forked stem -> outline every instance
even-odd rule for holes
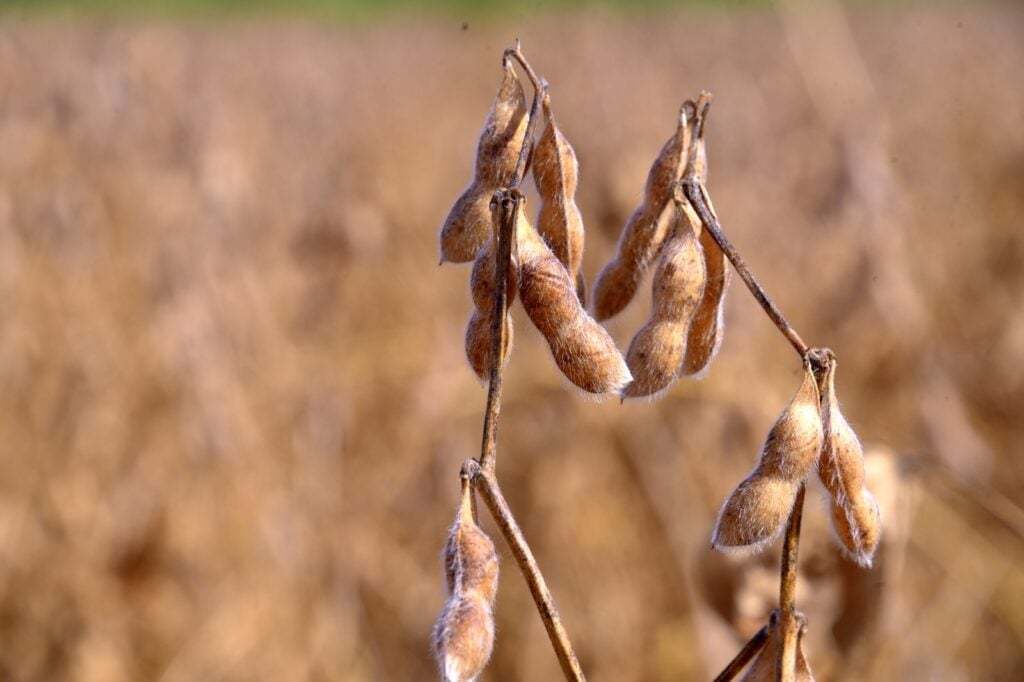
[[[805,495],[805,485],[801,484],[786,528],[782,552],[779,609],[779,620],[780,635],[778,645],[779,649],[776,661],[776,679],[782,682],[794,682],[799,631],[801,626],[795,609],[799,539]]]
[[[566,679],[577,682],[585,682],[585,677],[536,560],[502,493],[496,477],[497,436],[503,383],[504,355],[507,334],[508,286],[515,248],[515,229],[520,206],[525,200],[518,188],[523,179],[530,152],[540,104],[546,89],[523,56],[518,41],[515,47],[505,51],[504,59],[515,58],[526,72],[534,86],[535,91],[526,133],[511,187],[495,193],[492,208],[497,217],[495,259],[495,298],[492,323],[492,340],[489,371],[489,382],[480,459],[467,461],[463,466],[461,476],[470,480],[483,499],[512,552],[527,583]]]
[[[566,680],[578,682],[585,682],[585,676],[561,620],[553,598],[535,558],[504,497],[494,473],[483,470],[475,460],[469,460],[462,469],[471,473],[475,487],[483,499],[513,554],[525,578]]]

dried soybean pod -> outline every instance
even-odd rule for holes
[[[528,120],[524,93],[510,59],[503,60],[504,75],[478,142],[474,178],[469,186],[457,199],[442,228],[440,238],[441,262],[467,262],[474,259],[479,249],[488,238],[491,221],[489,206],[494,190],[510,184],[514,176],[519,152],[525,139]]]
[[[860,442],[840,410],[835,391],[835,372],[838,364],[833,355],[829,354],[826,370],[822,409],[825,437],[818,463],[818,474],[831,497],[831,516],[837,541],[847,555],[861,565],[870,566],[881,532],[881,520],[877,503],[865,485],[864,455]]]
[[[496,274],[496,255],[494,246],[495,242],[492,236],[478,252],[471,272],[470,287],[475,308],[467,324],[465,339],[465,352],[470,365],[482,383],[488,380],[492,347],[492,323],[494,311]],[[514,251],[509,273],[507,291],[507,301],[510,308],[515,297],[516,289],[516,266]],[[504,363],[508,360],[513,338],[513,326],[511,314],[506,315],[506,333],[502,356]],[[492,210],[492,226],[495,233],[498,229],[498,214]]]
[[[760,652],[741,679],[741,682],[776,682],[776,670],[779,648],[780,630],[777,611],[772,614],[769,630],[769,636]],[[802,649],[802,644],[806,629],[805,624],[801,624],[798,634],[797,641],[795,676],[796,682],[814,682],[814,678],[807,660]]]
[[[639,284],[662,244],[658,239],[658,220],[673,194],[674,186],[683,171],[683,160],[690,133],[690,127],[687,123],[686,104],[680,110],[679,123],[674,134],[663,146],[649,172],[642,202],[630,217],[622,231],[615,256],[602,270],[595,283],[592,296],[595,318],[600,321],[613,317],[626,307],[635,294]]]
[[[493,312],[483,313],[478,310],[474,310],[467,323],[465,337],[465,351],[467,360],[474,372],[482,383],[488,381],[491,363],[492,343],[492,321]],[[503,346],[502,359],[503,364],[507,364],[512,346],[514,335],[514,328],[512,318],[509,313],[506,318],[506,333]]]
[[[582,262],[584,235],[582,217],[574,199],[578,180],[578,163],[574,151],[558,127],[552,113],[549,93],[545,90],[542,100],[543,109],[547,124],[535,148],[533,174],[541,200],[537,221],[537,231],[562,263],[576,282],[577,293],[584,304],[585,287],[580,270]]]
[[[633,380],[622,392],[623,398],[652,396],[668,388],[677,376],[685,354],[689,325],[705,288],[706,273],[701,248],[694,233],[694,225],[680,204],[671,238],[667,240],[662,250],[652,284],[652,307],[649,319],[633,338],[627,353],[627,365],[633,375]]]
[[[581,306],[569,274],[526,219],[521,200],[516,229],[519,261],[519,293],[523,306],[532,322],[546,339],[556,363],[564,375],[575,385],[587,392],[595,394],[610,394],[619,391],[632,377],[619,351],[607,331],[593,320]]]
[[[455,522],[451,528],[443,555],[443,561],[449,597],[433,632],[434,647],[442,678],[447,681],[460,682],[474,680],[487,662],[493,647],[494,635],[493,606],[498,580],[498,562],[493,543],[477,526],[473,506],[472,489],[468,480],[463,479],[462,498]]]
[[[495,189],[510,185],[516,170],[520,150],[524,141],[528,122],[525,94],[510,59],[506,57],[503,61],[504,75],[478,142],[476,162],[476,179],[491,186]]]
[[[771,429],[762,447],[757,467],[737,487],[721,509],[713,536],[713,545],[720,550],[758,550],[775,538],[783,528],[793,506],[800,485],[814,466],[822,446],[823,430],[816,379],[809,362],[805,362],[803,380],[799,389]]]
[[[834,533],[840,547],[846,555],[861,566],[870,567],[880,539],[882,527],[880,511],[876,499],[867,489],[863,489],[857,497],[842,505],[831,499],[830,512]]]
[[[496,594],[499,568],[498,559],[493,542],[479,527],[476,520],[475,507],[472,487],[468,480],[463,479],[460,505],[454,522],[450,529],[444,552],[443,559],[449,592],[453,594],[460,588],[478,590],[488,603],[493,603]]]
[[[717,243],[707,230],[701,229],[699,240],[702,250],[707,277],[703,295],[693,317],[688,334],[685,356],[681,372],[686,375],[699,376],[707,370],[720,348],[722,342],[724,327],[724,307],[725,295],[730,276],[726,257]],[[686,210],[693,212],[692,208],[687,203]],[[700,225],[695,213],[691,216]]]
[[[435,653],[442,678],[446,682],[473,682],[484,668],[492,653],[494,641],[494,623],[492,610],[477,592],[470,592],[457,598],[452,598],[446,603],[441,618],[436,625],[433,637]]]

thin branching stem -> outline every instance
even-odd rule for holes
[[[793,327],[788,323],[778,308],[757,280],[737,250],[726,236],[716,215],[707,189],[697,174],[694,162],[697,144],[703,135],[703,128],[706,114],[710,105],[711,95],[703,92],[698,103],[694,130],[690,144],[688,169],[682,181],[683,191],[701,220],[704,229],[708,231],[718,244],[764,311],[801,357],[805,358],[810,349]]]
[[[713,682],[732,682],[743,669],[751,660],[759,654],[764,647],[769,637],[769,626],[765,625],[759,630],[719,675],[715,678]]]
[[[495,251],[496,265],[495,299],[491,330],[491,364],[489,368],[489,385],[484,419],[483,434],[479,463],[484,470],[493,474],[496,462],[498,421],[503,383],[504,354],[508,330],[506,322],[508,305],[507,291],[512,261],[512,248],[515,235],[516,218],[523,196],[516,190],[496,193],[493,210],[497,212],[498,218],[495,236],[497,242]]]
[[[723,251],[766,314],[805,362],[809,362],[817,377],[835,359],[830,350],[810,348],[788,322],[757,280],[737,250],[725,235],[715,211],[708,191],[699,172],[697,157],[698,144],[703,137],[706,115],[710,107],[711,95],[704,91],[694,106],[696,113],[688,154],[687,170],[681,181],[683,192],[700,218],[703,228],[708,231]],[[800,529],[805,496],[805,486],[801,484],[787,524],[782,552],[780,575],[779,622],[780,633],[776,663],[776,680],[792,682],[795,676],[796,654],[800,631],[804,624],[802,616],[796,611],[795,604]]]
[[[799,633],[801,625],[795,608],[799,539],[806,488],[801,483],[786,529],[782,552],[779,609],[780,627],[779,648],[776,665],[776,679],[782,682],[793,682],[795,678],[796,655]]]
[[[518,188],[523,179],[529,157],[540,104],[546,88],[523,56],[518,41],[516,46],[505,51],[504,58],[515,58],[527,73],[535,89],[525,137],[511,187],[496,191],[492,208],[496,215],[495,282],[495,298],[492,325],[492,341],[489,372],[489,382],[480,458],[464,463],[461,476],[469,478],[485,502],[516,560],[532,595],[566,679],[575,682],[585,682],[585,677],[546,583],[535,558],[501,491],[496,475],[497,438],[503,380],[504,356],[507,334],[508,286],[515,248],[515,229],[520,207],[525,200]]]
[[[566,679],[575,682],[585,682],[585,677],[562,622],[552,596],[535,558],[504,497],[494,473],[481,469],[475,460],[470,460],[463,466],[463,471],[469,471],[473,478],[474,484],[491,513],[499,529],[506,541],[524,576]]]

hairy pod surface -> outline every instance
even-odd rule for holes
[[[495,241],[493,237],[480,248],[474,261],[470,281],[471,296],[476,308],[467,324],[465,336],[465,349],[467,360],[481,382],[487,381],[491,364],[493,319],[496,290],[496,264]],[[506,331],[501,359],[505,364],[509,360],[513,337],[513,325],[511,315],[506,314]],[[514,256],[510,264],[507,291],[507,301],[509,308],[515,299],[517,270]],[[492,213],[493,229],[497,231],[498,213]]]
[[[799,483],[755,470],[744,479],[731,494],[719,513],[712,540],[713,546],[720,551],[758,551],[777,537],[782,530],[794,505]]]
[[[725,295],[730,276],[727,259],[718,244],[707,230],[701,229],[699,240],[701,246],[706,274],[706,283],[701,300],[694,314],[688,333],[685,357],[682,368],[683,375],[698,376],[707,370],[720,349],[724,331],[724,311]],[[699,219],[687,203],[685,209],[692,213],[691,220],[700,225]]]
[[[458,198],[443,224],[440,237],[441,262],[468,262],[474,259],[479,249],[487,240],[491,223],[490,201],[495,190],[509,185],[515,173],[519,152],[525,139],[528,121],[526,110],[525,95],[511,62],[506,60],[503,64],[504,75],[478,142],[474,178],[469,186]]]
[[[822,409],[825,437],[818,463],[818,475],[831,496],[831,516],[836,538],[840,546],[849,557],[861,565],[869,567],[881,534],[881,520],[877,503],[865,485],[865,471],[863,449],[856,435],[840,411],[835,389],[835,375],[837,363],[833,356],[826,370]]]
[[[775,682],[779,645],[781,635],[777,617],[773,614],[768,637],[763,648],[751,664],[742,678],[740,682]],[[797,641],[795,675],[796,682],[814,682],[814,678],[808,662],[802,648],[805,628],[801,627],[798,634]]]
[[[446,604],[440,619],[435,627],[433,639],[435,652],[442,678],[446,682],[471,682],[476,679],[485,666],[493,650],[494,638],[494,622],[491,608],[479,593],[472,592],[450,599]]]
[[[879,507],[873,495],[865,487],[855,498],[847,500],[846,504],[840,504],[831,499],[830,509],[833,529],[837,541],[844,554],[861,566],[870,567],[881,536],[882,525]]]
[[[599,321],[609,319],[623,310],[634,297],[640,282],[662,245],[658,228],[659,217],[673,194],[673,187],[683,171],[683,159],[688,143],[690,128],[686,123],[685,115],[681,111],[679,124],[675,133],[663,146],[648,174],[643,201],[630,217],[622,231],[615,256],[602,270],[595,283],[592,296],[595,318]]]
[[[627,353],[627,364],[634,378],[621,393],[624,398],[651,396],[668,388],[678,375],[685,356],[688,332],[692,318],[702,298],[705,287],[706,273],[703,254],[688,215],[679,209],[673,233],[663,248],[652,284],[652,309],[649,319],[633,338]]]
[[[719,550],[744,549],[758,550],[773,540],[782,530],[793,506],[799,487],[814,466],[822,447],[823,431],[816,380],[809,364],[805,363],[803,380],[799,389],[771,429],[762,447],[757,467],[733,492],[721,509],[713,536],[713,545]]]
[[[524,308],[531,321],[546,339],[557,366],[571,382],[586,392],[599,395],[616,393],[632,378],[622,356],[608,332],[590,317],[579,302],[573,282],[565,268],[529,223],[521,209],[517,222],[517,235],[519,262],[519,294]]]
[[[546,92],[542,101],[547,124],[535,148],[533,173],[541,200],[537,221],[537,231],[562,263],[576,282],[577,294],[584,304],[585,288],[581,271],[584,240],[584,231],[582,217],[575,202],[578,174],[578,162],[574,151],[558,127],[551,110],[549,97]]]
[[[472,488],[467,480],[463,480],[460,506],[454,523],[449,532],[442,559],[449,595],[433,633],[434,648],[443,680],[461,682],[475,679],[490,657],[494,640],[493,605],[498,585],[498,560],[493,543],[477,525],[473,510]]]
[[[465,353],[471,368],[482,383],[488,381],[491,364],[492,345],[492,328],[493,310],[486,312],[474,310],[467,323],[465,335]],[[514,332],[514,326],[511,314],[506,313],[506,328],[502,354],[503,365],[507,365],[513,344]]]
[[[503,60],[503,77],[478,142],[476,162],[476,178],[494,189],[509,186],[515,173],[520,150],[524,141],[528,122],[525,94],[511,61]]]
[[[809,364],[805,363],[804,374],[800,387],[770,431],[762,448],[759,467],[766,474],[776,475],[798,483],[803,481],[813,468],[819,456],[824,438],[817,382]]]
[[[493,542],[478,526],[475,518],[473,506],[473,491],[468,481],[463,481],[462,495],[456,518],[450,529],[443,556],[447,584],[450,594],[454,594],[460,590],[474,590],[480,592],[489,604],[493,603],[497,589],[499,563]]]

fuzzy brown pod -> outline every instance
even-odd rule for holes
[[[742,678],[740,682],[775,682],[781,633],[776,611],[772,616],[768,634],[768,638],[760,652],[751,664]],[[807,627],[802,623],[798,632],[797,640],[795,674],[794,678],[796,682],[814,682],[814,677],[802,648],[802,644]]]
[[[672,235],[666,242],[662,250],[652,284],[652,309],[648,320],[631,341],[626,360],[634,380],[621,391],[623,399],[653,396],[667,389],[679,373],[686,351],[688,331],[694,314],[702,298],[705,287],[706,273],[703,253],[694,231],[696,226],[680,204],[678,208]]]
[[[607,331],[589,316],[580,303],[568,272],[529,223],[520,203],[516,229],[519,266],[519,296],[531,321],[548,342],[553,357],[560,370],[575,385],[588,393],[604,395],[617,393],[632,377],[621,354]]]
[[[822,447],[823,431],[817,382],[809,363],[805,363],[801,386],[771,429],[762,447],[757,466],[736,488],[720,511],[712,541],[715,548],[724,551],[758,551],[773,540],[782,530],[792,509],[800,485],[814,467]]]
[[[863,449],[857,437],[840,410],[835,390],[835,374],[838,362],[830,355],[826,371],[822,407],[825,438],[818,462],[818,475],[830,495],[830,513],[837,542],[846,555],[863,566],[870,566],[881,535],[881,516],[876,500],[866,487]]]
[[[471,368],[482,383],[488,381],[491,364],[492,344],[492,328],[493,310],[485,313],[474,309],[467,323],[465,335],[465,353]],[[502,352],[502,364],[507,364],[512,349],[514,334],[514,328],[511,315],[507,313],[506,320],[505,335]]]
[[[475,520],[472,489],[468,480],[463,479],[462,497],[456,519],[450,530],[442,558],[449,595],[433,634],[434,648],[442,678],[448,682],[466,682],[476,679],[490,657],[494,640],[493,606],[498,584],[498,560],[493,543],[480,529]]]
[[[510,60],[503,60],[504,75],[478,142],[473,181],[458,198],[443,224],[440,236],[441,262],[468,262],[474,259],[479,249],[487,240],[490,233],[491,217],[489,206],[494,190],[510,185],[514,177],[519,154],[525,139],[528,121],[525,94]]]
[[[599,321],[609,319],[623,310],[634,297],[639,285],[662,245],[658,228],[659,218],[672,196],[674,187],[682,173],[690,132],[684,105],[680,112],[679,123],[674,134],[663,146],[649,172],[642,202],[628,220],[621,234],[615,257],[604,267],[594,285],[592,297],[595,318]]]
[[[491,362],[493,320],[496,289],[496,260],[493,237],[479,250],[473,266],[470,281],[471,293],[475,308],[467,324],[465,338],[465,351],[468,362],[481,382],[488,381]],[[502,361],[506,364],[510,356],[514,332],[511,314],[506,314],[506,330],[502,355]],[[514,300],[517,288],[516,280],[517,272],[514,256],[509,269],[507,293],[507,301],[509,308]],[[494,224],[495,233],[499,226]],[[497,212],[492,219],[497,220]]]
[[[727,258],[716,241],[706,229],[699,229],[699,240],[702,251],[706,273],[706,285],[701,299],[694,314],[687,336],[686,351],[682,366],[682,374],[690,376],[702,376],[710,366],[721,346],[724,330],[724,311],[725,295],[730,277]],[[691,219],[697,226],[702,225],[692,207],[688,204],[684,207],[691,215]]]
[[[578,162],[574,151],[558,127],[551,110],[550,97],[545,90],[542,101],[546,125],[534,150],[533,173],[541,200],[537,221],[537,231],[566,268],[576,283],[577,295],[585,306],[585,284],[581,270],[584,242],[584,229],[581,215],[575,200],[578,178]]]

